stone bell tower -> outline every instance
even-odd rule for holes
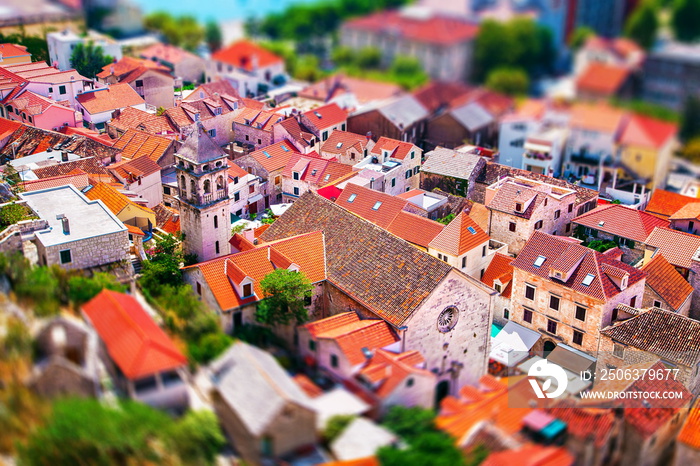
[[[228,193],[228,165],[225,152],[200,127],[189,136],[175,157],[179,192],[181,230],[184,236],[183,250],[187,254],[196,254],[199,262],[230,254],[230,201]]]

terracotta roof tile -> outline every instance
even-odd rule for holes
[[[312,133],[304,126],[299,123],[295,117],[289,117],[278,124],[284,128],[287,132],[296,142],[304,147],[310,147],[312,141],[316,141],[315,135]],[[334,131],[331,135],[332,138],[337,131]],[[324,148],[329,142],[327,141],[324,145]]]
[[[75,172],[76,169],[80,169],[90,176],[97,175],[105,175],[112,181],[113,179],[108,170],[97,160],[93,157],[88,157],[90,158],[79,159],[72,161],[59,163],[38,168],[33,170],[33,173],[40,179],[52,178],[58,176],[68,175]]]
[[[386,347],[396,342],[399,338],[384,320],[360,320],[355,312],[349,312],[354,316],[354,320],[346,319],[343,325],[324,330],[314,329],[313,334],[315,339],[334,340],[338,345],[350,364],[354,366],[366,360],[363,349],[374,350]],[[305,324],[305,328],[313,327],[315,323]]]
[[[382,228],[387,229],[397,216],[405,207],[408,201],[383,193],[350,183],[349,182],[336,201],[337,205],[377,225]]]
[[[234,123],[248,126],[265,131],[271,131],[274,125],[283,121],[284,117],[275,113],[248,107],[246,107],[234,117]]]
[[[361,104],[389,99],[404,94],[400,86],[393,84],[346,76],[341,74],[336,74],[308,86],[299,93],[299,97],[326,102],[345,94],[351,93],[357,100]]]
[[[390,152],[390,157],[395,159],[404,160],[412,151],[416,151],[417,147],[412,144],[385,137],[381,137],[374,146],[371,151],[372,154],[381,155],[386,150]]]
[[[626,145],[638,147],[644,147],[656,149],[660,149],[679,133],[677,124],[667,122],[649,117],[635,114],[629,118],[620,137],[620,143]]]
[[[175,369],[185,365],[188,361],[171,340],[132,296],[107,290],[104,290],[81,308],[104,343],[111,358],[126,377],[133,380],[160,372]]]
[[[360,18],[349,20],[342,27],[360,31],[364,30],[387,34],[418,42],[447,45],[469,42],[475,39],[479,29],[477,25],[460,19],[447,16],[433,15],[426,19],[409,17],[396,10],[389,10],[376,13]]]
[[[430,244],[443,232],[445,227],[440,223],[430,219],[405,211],[400,211],[388,226],[387,231],[409,242],[427,249]]]
[[[118,116],[112,118],[108,124],[113,127],[123,131],[130,129],[135,129],[144,131],[151,134],[165,134],[170,133],[177,134],[178,130],[166,115],[157,116],[142,110],[131,107],[127,107],[122,110]]]
[[[608,439],[616,422],[614,410],[603,408],[598,409],[594,408],[578,407],[574,401],[568,400],[563,400],[555,405],[554,408],[547,410],[549,414],[566,423],[567,427],[567,433],[578,440],[588,442],[592,439],[595,446],[599,448],[603,447]]]
[[[292,179],[294,171],[300,174],[299,179],[308,183],[311,185],[320,187],[329,183],[333,183],[341,177],[353,172],[352,167],[341,163],[319,157],[314,151],[308,154],[303,154],[295,153],[291,155],[282,172],[282,176]]]
[[[336,103],[330,103],[332,104],[325,105],[303,113],[304,117],[308,118],[311,123],[318,129],[322,129],[337,125],[347,120],[348,114],[345,110],[341,109]]]
[[[120,150],[124,159],[136,159],[142,157],[148,157],[154,162],[158,162],[159,159],[164,156],[174,143],[173,140],[166,137],[149,134],[145,132],[134,129],[129,129],[114,143],[113,147]]]
[[[285,140],[250,153],[249,156],[256,160],[269,173],[283,169],[287,164],[292,156],[299,153],[293,145],[288,141]]]
[[[118,83],[110,86],[106,88],[102,88],[91,91],[85,92],[77,96],[76,99],[90,114],[96,114],[138,105],[144,104],[145,102],[128,83]]]
[[[598,62],[591,62],[588,66],[576,80],[576,84],[578,92],[584,91],[606,96],[612,96],[618,92],[622,86],[629,78],[631,71],[624,67],[611,65]]]
[[[155,58],[169,63],[174,65],[186,59],[193,59],[202,60],[199,57],[181,48],[168,44],[159,43],[151,46],[140,52],[140,56],[147,59],[151,59]]]
[[[113,75],[117,77],[119,82],[131,82],[148,70],[153,70],[161,72],[170,76],[170,69],[151,60],[135,58],[126,56],[115,62],[104,66],[101,72],[95,76],[103,79]]]
[[[401,353],[394,353],[386,350],[378,349],[359,372],[357,376],[368,381],[374,386],[375,394],[381,398],[386,398],[411,375],[435,376],[425,369],[425,360],[421,354],[417,350],[408,351]]]
[[[283,59],[280,57],[252,42],[247,40],[240,40],[218,51],[212,55],[212,59],[226,63],[247,71],[253,71],[256,61],[258,67],[262,68],[281,63],[283,63]]]
[[[25,191],[32,191],[67,185],[67,184],[71,184],[80,190],[81,190],[90,184],[87,174],[81,170],[76,170],[80,173],[73,172],[69,174],[28,181],[23,181],[22,186]]]
[[[101,200],[110,211],[117,215],[129,205],[141,210],[147,215],[154,215],[153,210],[135,203],[115,188],[105,183],[99,183],[84,194],[89,200]]]
[[[666,228],[657,227],[651,233],[645,241],[646,245],[656,248],[667,260],[674,266],[687,269],[691,266],[693,254],[700,248],[700,236]]]
[[[431,248],[456,257],[460,256],[473,249],[489,241],[490,238],[474,220],[462,212],[449,223],[430,243]]]
[[[315,398],[323,394],[323,390],[314,383],[310,378],[303,374],[295,374],[292,378],[300,387],[310,398]]]
[[[149,157],[138,157],[131,160],[124,160],[109,166],[107,168],[119,174],[124,179],[128,179],[131,181],[140,176],[148,176],[161,171],[161,167]]]
[[[509,466],[515,464],[526,466],[571,466],[576,464],[576,459],[565,447],[548,446],[533,444],[529,444],[516,449],[491,452],[481,464],[483,466]]]
[[[354,147],[358,152],[363,153],[368,141],[367,137],[362,135],[338,130],[334,130],[321,147],[321,152],[327,152],[337,154],[343,154],[350,148]]]
[[[429,110],[431,114],[437,112],[438,110],[448,108],[455,99],[466,95],[472,92],[473,88],[463,83],[448,81],[430,81],[429,83],[413,92],[414,97],[427,109]]]
[[[156,216],[156,226],[169,234],[174,234],[180,231],[180,219],[179,214],[176,210],[161,203],[153,207],[152,209]]]
[[[700,202],[693,202],[686,205],[677,210],[674,214],[670,216],[670,220],[679,220],[683,219],[694,220],[700,219]]]
[[[700,400],[696,400],[687,417],[683,427],[677,437],[677,441],[696,450],[700,449]]]
[[[572,220],[573,223],[601,231],[624,238],[631,239],[635,241],[644,242],[655,227],[668,227],[669,223],[667,221],[645,212],[617,204],[598,206],[594,209]]]
[[[667,218],[669,217],[679,210],[683,206],[692,202],[698,202],[697,198],[686,196],[661,189],[655,189],[651,196],[647,205],[646,211],[652,214]]]
[[[625,115],[624,111],[603,103],[596,104],[578,103],[573,106],[571,110],[571,119],[570,123],[573,128],[603,132],[614,134],[621,128]]]
[[[129,234],[141,236],[145,236],[145,233],[139,228],[138,227],[127,224],[125,224],[126,227]]]
[[[506,298],[510,298],[512,290],[513,267],[511,265],[514,258],[500,253],[496,253],[484,273],[481,279],[482,282],[490,287],[494,288],[496,279],[502,283],[507,285],[502,288],[500,295]]]
[[[674,267],[665,259],[661,253],[657,253],[652,260],[645,264],[641,269],[647,273],[646,285],[653,290],[676,311],[686,302],[693,292],[693,288]]]
[[[2,43],[0,46],[3,58],[6,59],[18,57],[31,57],[31,53],[27,49],[26,47],[21,45],[10,43]]]
[[[324,240],[323,233],[318,231],[300,235],[276,242],[264,244],[252,249],[193,265],[184,269],[198,267],[222,310],[227,311],[258,300],[263,296],[260,282],[264,277],[275,269],[270,259],[269,249],[273,248],[299,266],[301,271],[313,283],[321,281],[326,278],[324,259]],[[246,276],[250,277],[254,282],[255,297],[240,297],[227,276],[227,262],[234,264]]]
[[[571,254],[575,251],[584,251],[584,257],[566,282],[556,281],[561,285],[580,293],[590,296],[601,301],[605,301],[616,295],[621,291],[602,268],[604,264],[610,265],[629,273],[628,287],[645,278],[645,272],[623,263],[609,256],[576,244],[572,244],[572,239],[546,234],[539,231],[535,231],[525,245],[516,259],[512,262],[512,266],[531,274],[539,276],[548,281],[554,281],[549,276],[550,267],[563,254]],[[540,267],[536,267],[534,263],[538,256],[546,257],[545,261]],[[594,277],[590,285],[584,285],[583,281],[590,273]]]
[[[326,244],[326,262],[328,273],[328,280],[380,317],[395,326],[400,326],[408,319],[448,273],[453,270],[450,266],[339,206],[313,193],[305,193],[282,216],[275,221],[261,237],[265,242],[311,231],[324,231]]]

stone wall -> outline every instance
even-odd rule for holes
[[[42,244],[39,236],[37,243],[37,250],[39,257],[39,263],[47,265],[59,265],[66,269],[83,269],[129,260],[129,250],[128,231],[122,231],[47,247]],[[64,250],[71,250],[71,263],[61,264],[60,252]]]
[[[234,139],[237,143],[253,145],[256,150],[269,146],[273,143],[273,136],[272,132],[246,125],[237,123],[233,123],[234,131]]]

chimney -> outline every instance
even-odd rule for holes
[[[111,65],[110,68],[110,74],[113,75],[114,75],[114,65]]]
[[[367,141],[371,140],[372,138],[372,133],[373,132],[369,131],[366,133],[366,137]]]
[[[64,162],[68,162],[68,152],[66,151],[62,151],[61,154],[61,161]]]
[[[259,64],[259,60],[257,54],[253,54],[251,57],[251,62],[252,68],[254,71],[258,69]]]
[[[369,185],[369,189],[373,189],[374,183],[374,178],[373,176],[370,180]]]
[[[56,217],[57,220],[61,220],[63,232],[65,235],[70,234],[70,232],[69,221],[65,215],[66,214],[58,214]]]

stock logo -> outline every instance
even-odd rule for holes
[[[565,392],[567,386],[568,380],[567,376],[563,368],[556,364],[550,362],[545,359],[542,359],[531,366],[528,372],[529,382],[538,398],[555,398],[561,395]],[[547,391],[552,387],[552,380],[556,380],[556,389],[551,392]],[[535,378],[545,379],[541,388]]]

